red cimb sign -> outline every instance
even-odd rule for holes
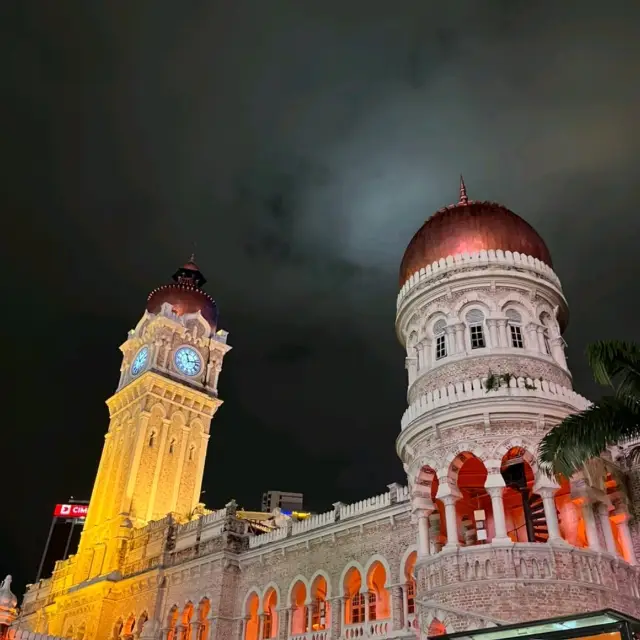
[[[54,517],[77,518],[85,518],[88,511],[88,505],[80,504],[56,504],[54,511]]]

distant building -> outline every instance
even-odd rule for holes
[[[303,494],[299,493],[276,491],[268,491],[262,495],[262,512],[271,512],[275,509],[278,508],[284,511],[303,511]]]

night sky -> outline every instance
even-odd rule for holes
[[[147,295],[189,257],[194,246],[233,349],[226,358],[219,387],[224,404],[213,421],[204,484],[206,505],[217,508],[234,496],[246,508],[257,508],[264,489],[302,491],[314,511],[379,493],[404,476],[393,446],[405,404],[404,354],[393,332],[398,266],[410,237],[433,211],[457,200],[458,175],[463,172],[471,199],[500,201],[527,219],[547,241],[571,308],[568,356],[579,392],[598,397],[582,356],[586,343],[599,338],[638,339],[640,88],[640,2],[573,1],[273,0],[89,2],[5,0],[0,7],[2,114],[2,330],[4,363],[1,442],[3,509],[0,537],[0,572],[14,574],[17,594],[34,577],[55,502],[89,496],[108,422],[106,403],[119,378],[120,346],[143,312]]]

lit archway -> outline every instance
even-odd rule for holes
[[[383,564],[377,560],[372,564],[367,573],[368,603],[368,621],[388,619],[391,615],[390,608],[390,599],[388,590],[386,589],[387,573]]]
[[[505,482],[505,487],[503,491],[503,501],[507,531],[508,536],[515,542],[546,542],[549,536],[542,499],[539,495],[533,492],[535,477],[533,466],[534,461],[532,455],[522,447],[516,446],[508,450],[503,457],[501,463],[501,474]]]
[[[177,605],[173,605],[170,610],[167,619],[167,640],[177,640],[177,628],[179,613]]]
[[[129,616],[124,624],[122,631],[122,638],[132,638],[134,632],[136,619],[134,614],[132,612]]]
[[[271,586],[266,592],[263,599],[263,621],[262,638],[265,639],[276,638],[278,634],[278,613],[277,615],[278,598],[276,590]]]
[[[245,612],[246,619],[245,634],[245,640],[258,640],[259,626],[259,613],[258,615],[260,600],[258,595],[256,592],[252,592],[246,601]]]
[[[191,624],[194,612],[194,606],[192,602],[188,602],[185,606],[181,617],[182,635],[181,640],[192,640],[192,628]]]
[[[362,585],[362,577],[359,569],[355,567],[351,567],[347,572],[344,578],[343,589],[346,597],[345,608],[345,624],[358,624],[365,622],[365,610],[366,602],[365,595],[361,593]]]
[[[417,558],[417,552],[413,551],[408,557],[405,563],[404,571],[405,585],[405,592],[406,608],[407,614],[410,618],[415,616],[416,612],[416,590],[415,565]]]
[[[452,462],[449,475],[454,478],[461,497],[456,502],[456,518],[458,530],[464,546],[470,546],[490,540],[495,536],[491,499],[485,487],[488,474],[486,467],[482,460],[470,452],[463,452]]]
[[[320,574],[316,576],[311,584],[310,593],[311,604],[312,610],[311,614],[312,618],[311,623],[312,631],[324,630],[329,627],[329,606],[327,601],[328,589],[328,584],[325,576]]]
[[[430,637],[445,635],[447,633],[445,624],[437,618],[434,618],[430,624],[428,628],[427,635],[430,639]]]
[[[148,620],[148,614],[145,610],[140,616],[138,619],[136,627],[137,629],[136,636],[138,639],[141,635],[144,629],[144,627]]]
[[[209,633],[209,627],[210,623],[209,618],[211,607],[209,599],[204,596],[200,601],[198,606],[197,617],[199,624],[197,638],[193,640],[207,640]]]
[[[431,512],[428,518],[429,522],[429,537],[436,553],[440,551],[447,541],[447,535],[444,505],[441,500],[436,498],[439,486],[439,481],[436,472],[431,466],[423,465],[418,472],[414,485],[414,490],[425,497],[429,497],[436,510]]]
[[[296,581],[291,590],[291,634],[293,635],[306,633],[308,630],[308,612],[306,604],[307,598],[307,590],[306,586],[302,580]]]

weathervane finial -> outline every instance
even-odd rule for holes
[[[467,205],[469,201],[467,195],[466,186],[462,175],[460,175],[460,196],[458,204],[461,205]]]

